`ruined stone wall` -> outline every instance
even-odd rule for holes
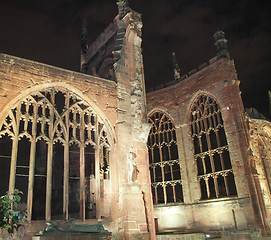
[[[247,168],[249,169],[250,181],[254,187],[254,191],[252,193],[252,199],[254,203],[254,206],[257,213],[258,221],[264,225],[264,230],[266,233],[270,232],[271,210],[271,150],[271,124],[269,121],[265,120],[248,118],[249,126],[249,150],[250,148],[249,157],[247,163]]]
[[[58,68],[40,63],[3,54],[0,54],[0,124],[2,124],[10,110],[19,102],[23,99],[36,92],[41,91],[47,92],[46,89],[53,88],[57,91],[67,90],[69,94],[80,97],[84,101],[86,105],[90,106],[101,120],[107,129],[110,148],[110,151],[113,152],[117,141],[114,127],[117,121],[117,116],[116,83],[114,82],[99,78]],[[110,209],[117,204],[111,200],[111,194],[110,184],[105,183],[103,187],[106,194],[97,193],[98,199],[98,203],[96,200],[96,206],[99,206],[100,212],[96,214],[100,217],[103,216],[110,217],[111,214]],[[111,168],[114,169],[115,159],[111,158],[109,163]],[[116,173],[117,172],[109,171],[113,180]],[[100,174],[98,170],[98,174],[96,171],[96,177]],[[36,231],[40,231],[42,229],[36,229]],[[99,189],[96,185],[95,189]],[[9,175],[7,172],[7,179]]]
[[[247,153],[248,142],[247,137],[247,132],[245,124],[244,111],[239,88],[239,83],[233,61],[226,58],[222,58],[199,70],[192,73],[187,77],[176,84],[148,93],[147,98],[148,113],[158,110],[163,111],[169,115],[175,125],[178,144],[178,148],[181,168],[182,182],[184,198],[184,205],[179,205],[178,208],[180,213],[186,216],[182,227],[188,228],[213,229],[211,228],[221,229],[225,226],[229,227],[233,222],[232,209],[238,208],[234,213],[238,222],[238,227],[245,228],[254,223],[254,218],[252,212],[252,206],[250,201],[248,180],[245,171],[245,164]],[[200,187],[197,178],[197,166],[194,157],[194,152],[189,123],[191,103],[200,95],[206,95],[212,97],[220,107],[229,148],[230,155],[237,191],[238,197],[233,198],[236,204],[227,203],[228,211],[225,218],[223,210],[208,214],[207,213],[217,205],[224,204],[225,199],[218,198],[213,200],[204,201],[200,199]],[[159,228],[164,229],[171,226],[163,221],[163,210],[157,206],[155,208],[155,214],[158,218]],[[215,222],[220,218],[224,220],[219,223]]]
[[[119,239],[129,239],[136,235],[140,239],[155,239],[152,199],[150,184],[151,184],[148,166],[148,153],[146,143],[149,130],[149,125],[146,120],[146,99],[141,42],[141,30],[142,26],[141,15],[127,7],[129,2],[120,0],[117,3],[119,10],[119,14],[108,27],[87,50],[85,54],[83,54],[85,66],[92,68],[98,66],[97,71],[97,75],[107,77],[105,73],[108,68],[113,75],[114,82],[116,80],[117,121],[115,125],[115,129],[117,141],[114,151],[110,153],[110,158],[115,159],[115,163],[111,170],[114,174],[111,179],[111,183],[110,187],[112,192],[111,200],[117,204],[110,208],[112,219],[111,226],[114,236]]]
[[[92,76],[66,70],[40,63],[11,56],[4,54],[0,54],[0,113],[1,111],[0,123],[5,117],[7,112],[21,95],[22,97],[34,91],[43,90],[49,87],[57,86],[67,88],[85,99],[89,100],[89,102],[98,114],[108,122],[108,126],[111,125],[111,128],[115,124],[117,116],[116,111],[116,85],[114,82],[95,77]]]
[[[118,212],[114,210],[117,224],[119,224],[119,237],[122,239],[130,239],[131,235],[136,235],[140,239],[155,239],[152,200],[150,188],[150,177],[148,169],[148,154],[146,144],[149,129],[146,120],[146,107],[145,88],[142,56],[141,49],[141,30],[142,24],[140,14],[131,11],[118,21],[119,30],[125,33],[118,36],[118,43],[120,43],[121,48],[115,51],[114,54],[120,56],[114,65],[116,76],[118,96],[117,94],[118,106],[118,120],[116,127],[119,143],[117,147],[119,152],[118,169],[119,194],[120,208]]]

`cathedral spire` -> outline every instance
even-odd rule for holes
[[[85,54],[87,50],[88,46],[88,38],[87,34],[88,36],[87,27],[86,18],[84,18],[83,21],[81,32],[81,54]]]
[[[117,0],[116,4],[118,5],[119,18],[122,19],[130,10],[128,0]]]
[[[215,45],[217,49],[217,57],[220,58],[229,58],[229,55],[227,42],[228,42],[226,38],[225,37],[225,33],[222,31],[218,31],[214,34],[215,44]]]
[[[175,52],[172,52],[173,62],[173,68],[174,78],[175,80],[180,79],[181,75],[180,69],[177,61],[176,54]]]

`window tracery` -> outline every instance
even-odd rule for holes
[[[34,219],[59,219],[72,217],[84,219],[88,217],[87,210],[88,212],[89,199],[93,199],[92,205],[96,201],[93,197],[87,195],[96,190],[89,190],[91,183],[91,179],[100,177],[100,172],[105,171],[103,178],[109,178],[109,155],[110,147],[105,126],[102,121],[92,108],[83,100],[73,93],[64,89],[50,88],[43,91],[39,91],[32,94],[20,101],[9,111],[8,115],[0,128],[0,152],[2,146],[6,146],[7,138],[10,142],[8,147],[11,153],[8,160],[10,166],[9,191],[13,192],[14,188],[18,188],[24,192],[23,204],[25,204],[28,210],[28,220]],[[102,152],[102,158],[98,157]],[[53,200],[54,204],[50,204]]]
[[[198,179],[201,191],[201,199],[207,199],[233,196],[237,194],[231,162],[229,154],[229,150],[223,123],[222,115],[219,107],[215,100],[208,96],[202,95],[197,98],[192,105],[190,118],[191,134],[194,147],[194,157],[196,162],[198,173]]]
[[[158,111],[150,115],[147,121],[152,124],[150,132],[148,139],[148,143],[149,157],[151,178],[152,184],[152,189],[154,204],[162,203],[165,204],[173,202],[183,202],[182,184],[180,166],[179,158],[178,153],[176,135],[175,128],[170,118],[163,112]]]

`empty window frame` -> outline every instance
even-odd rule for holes
[[[190,118],[191,134],[194,147],[194,157],[196,162],[198,173],[198,179],[201,191],[201,199],[209,199],[223,197],[236,196],[237,194],[234,178],[225,131],[224,130],[222,115],[219,107],[215,100],[208,96],[202,95],[197,98],[192,105]]]
[[[178,151],[177,146],[176,133],[175,128],[170,118],[163,112],[158,111],[151,114],[148,119],[148,122],[152,124],[150,132],[148,139],[148,145],[150,168],[152,184],[152,188],[153,198],[154,204],[164,204],[178,202],[183,202],[182,184],[180,166]]]
[[[23,191],[22,206],[28,210],[28,220],[43,220],[77,218],[85,219],[95,217],[95,208],[90,209],[89,206],[95,205],[99,196],[93,197],[95,192],[99,192],[94,185],[95,179],[109,179],[109,144],[105,126],[99,117],[89,105],[75,94],[65,89],[50,88],[43,91],[35,92],[20,101],[11,109],[0,128],[0,155],[5,169],[1,169],[1,180],[6,185],[1,188],[2,193],[8,190],[12,193],[15,187]],[[9,185],[8,187],[7,174],[2,174],[10,168]]]

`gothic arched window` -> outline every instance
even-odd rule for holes
[[[152,185],[152,189],[154,204],[163,203],[165,204],[175,202],[183,202],[182,184],[181,177],[180,165],[177,146],[176,135],[175,128],[170,118],[163,112],[157,111],[150,115],[147,121],[152,124],[150,132],[148,139],[148,145],[150,168]]]
[[[201,194],[201,199],[207,199],[233,196],[237,195],[233,172],[230,158],[229,151],[220,108],[214,99],[208,96],[202,95],[197,98],[192,105],[190,118],[191,134],[194,147],[194,158],[197,164],[198,176],[198,180],[200,184]]]
[[[43,91],[34,92],[16,103],[9,111],[3,123],[0,127],[0,165],[6,168],[0,170],[0,179],[4,186],[0,188],[1,192],[8,191],[13,192],[15,188],[23,191],[22,202],[23,207],[28,209],[28,221],[45,219],[48,221],[52,219],[58,219],[79,218],[83,219],[96,217],[95,208],[89,208],[89,206],[95,205],[100,197],[94,185],[96,179],[104,180],[109,178],[109,152],[110,148],[105,125],[95,111],[82,99],[76,94],[65,89],[49,88]]]

